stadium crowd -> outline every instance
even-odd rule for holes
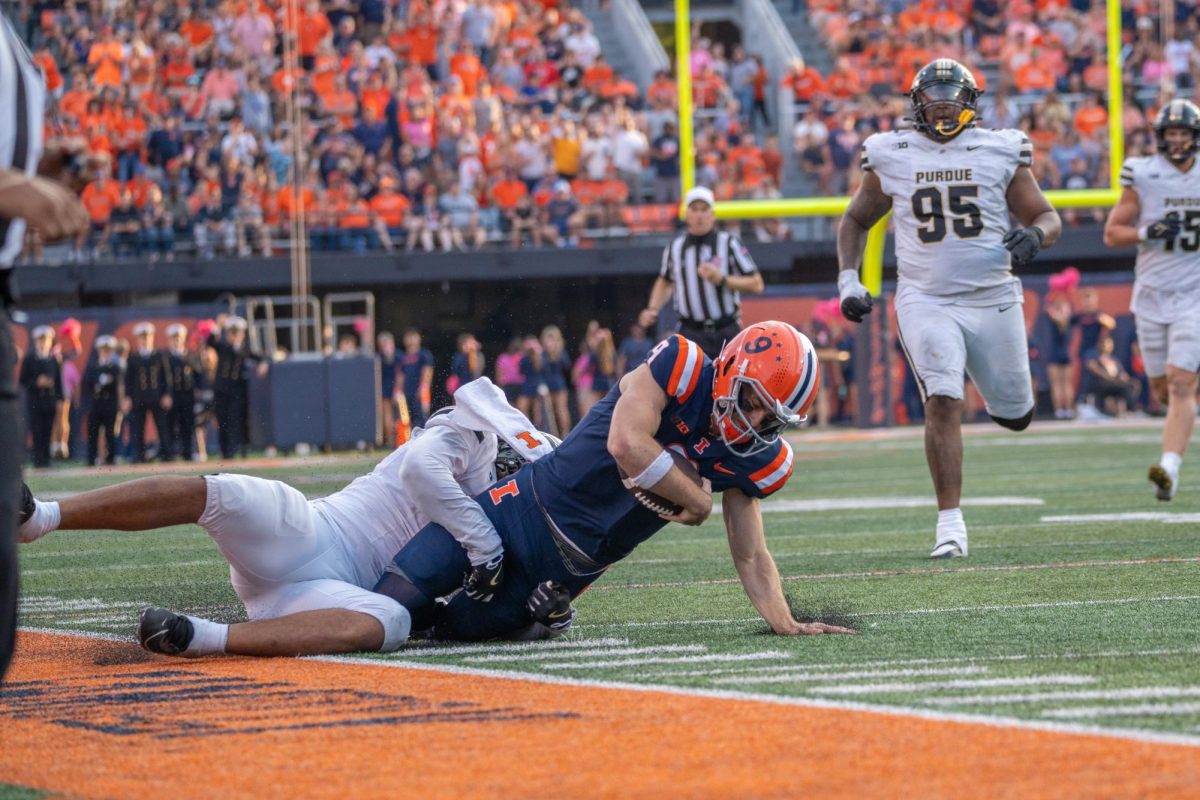
[[[873,132],[896,128],[909,113],[906,93],[915,70],[935,57],[949,57],[968,64],[985,93],[979,102],[983,126],[1018,128],[1028,133],[1035,146],[1034,171],[1043,189],[1081,189],[1108,186],[1106,8],[1099,0],[1002,1],[994,0],[873,0],[851,3],[844,0],[809,0],[811,18],[834,59],[836,67],[825,75],[803,62],[795,63],[782,83],[793,90],[798,116],[791,143],[801,169],[813,177],[823,195],[853,192],[861,178],[857,154],[862,141]],[[1192,95],[1200,78],[1200,15],[1197,0],[1176,0],[1174,19],[1163,19],[1157,0],[1122,2],[1125,153],[1132,156],[1155,152],[1150,122],[1163,98]]]

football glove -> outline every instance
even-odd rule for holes
[[[871,294],[859,279],[856,270],[843,270],[839,273],[838,286],[842,313],[845,318],[856,323],[860,323],[865,315],[871,313],[873,302]]]
[[[468,598],[480,602],[488,603],[492,600],[497,589],[503,581],[503,553],[482,564],[474,565],[464,580],[464,591]]]
[[[1140,232],[1140,237],[1144,240],[1172,240],[1178,236],[1182,226],[1182,219],[1177,215],[1170,215],[1162,219],[1146,226]]]
[[[1006,234],[1003,239],[1003,244],[1011,254],[1013,265],[1022,266],[1029,263],[1037,256],[1044,238],[1044,232],[1036,226],[1020,229],[1015,229]]]
[[[565,633],[572,625],[576,612],[570,602],[570,594],[562,584],[552,580],[548,580],[539,584],[534,590],[527,602],[527,608],[535,620],[556,633]]]

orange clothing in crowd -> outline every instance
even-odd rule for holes
[[[74,90],[69,90],[63,96],[59,103],[59,107],[64,114],[71,116],[81,121],[86,114],[87,105],[94,96],[92,92],[85,90],[80,91]]]
[[[292,194],[293,188],[289,185],[285,185],[278,190],[276,194],[281,217],[285,220],[291,219],[295,211]],[[311,214],[316,205],[316,195],[310,187],[303,187],[300,191],[300,200],[307,214]]]
[[[412,26],[404,36],[404,40],[409,52],[409,58],[412,62],[424,66],[428,66],[437,62],[437,33],[433,26]]]
[[[90,49],[88,57],[88,65],[92,70],[91,80],[96,87],[120,87],[123,82],[122,69],[125,59],[123,45],[114,39],[95,43]]]
[[[166,85],[170,87],[182,87],[195,73],[195,68],[187,58],[170,58],[160,71]]]
[[[311,83],[314,92],[323,99],[334,92],[335,78],[339,71],[336,55],[325,54],[316,56],[314,63],[314,74]]]
[[[783,85],[792,89],[796,102],[808,102],[817,95],[823,94],[826,90],[825,82],[818,72],[811,67],[806,67],[802,72],[790,72],[782,81]]]
[[[301,69],[292,70],[281,67],[273,74],[271,81],[271,87],[277,96],[286,95],[296,83],[301,75],[305,73]]]
[[[319,11],[314,14],[301,13],[299,23],[297,36],[299,53],[303,57],[310,57],[315,55],[319,43],[333,32],[332,26],[327,16]]]
[[[125,183],[124,189],[130,193],[134,205],[138,210],[142,210],[148,201],[151,190],[156,187],[155,183],[143,174]]]
[[[1014,82],[1020,92],[1039,91],[1048,91],[1054,88],[1055,82],[1055,77],[1053,73],[1039,62],[1032,59],[1018,69],[1014,77]]]
[[[180,25],[178,32],[190,45],[193,49],[202,48],[214,37],[214,31],[212,25],[208,22],[201,19],[193,18]]]
[[[629,186],[623,181],[616,178],[609,178],[594,184],[596,191],[601,202],[613,204],[620,204],[627,201],[629,193]]]
[[[348,89],[340,92],[336,91],[322,98],[326,112],[337,116],[344,128],[348,130],[354,126],[358,110],[358,102],[353,92]]]
[[[1092,108],[1080,107],[1074,117],[1074,124],[1076,129],[1082,136],[1091,137],[1099,130],[1105,127],[1108,121],[1108,114],[1105,108],[1098,105]]]
[[[53,57],[49,52],[41,51],[34,58],[34,62],[41,67],[45,76],[46,86],[47,90],[53,94],[63,87],[64,81],[62,76]]]
[[[520,201],[528,195],[528,189],[523,181],[516,179],[509,180],[505,179],[497,182],[493,188],[493,196],[496,206],[503,210],[511,210],[516,208]]]
[[[599,95],[606,99],[611,99],[617,97],[623,97],[630,99],[637,97],[638,93],[638,88],[634,83],[626,79],[612,80],[604,84],[600,89]]]
[[[364,89],[360,96],[360,105],[363,109],[372,108],[376,111],[376,119],[384,119],[385,111],[392,95],[385,89],[381,88],[376,90]]]
[[[648,87],[647,94],[647,100],[651,105],[659,104],[672,107],[677,104],[677,87],[674,81],[668,78],[658,78]]]
[[[377,193],[370,202],[369,207],[374,214],[383,221],[387,228],[399,228],[403,226],[405,217],[411,205],[408,199],[404,195],[389,189],[385,189]]]
[[[463,81],[463,91],[467,96],[472,97],[476,94],[479,81],[485,76],[486,72],[477,56],[473,53],[463,53],[459,52],[452,56],[449,61],[449,69],[452,74],[457,76]]]
[[[723,82],[717,74],[710,72],[703,72],[693,78],[692,84],[693,92],[693,103],[702,108],[711,108],[716,106],[718,101]]]
[[[585,71],[582,78],[582,87],[589,92],[594,94],[598,93],[601,87],[613,79],[613,69],[606,63],[597,62],[588,67]]]
[[[114,182],[106,182],[102,188],[96,181],[87,185],[81,195],[81,201],[85,207],[93,223],[100,225],[108,222],[114,209],[120,202],[120,190]]]
[[[370,226],[370,218],[368,206],[360,198],[351,203],[343,201],[336,204],[335,209],[337,215],[339,228],[344,229],[366,228]]]

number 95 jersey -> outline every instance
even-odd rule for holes
[[[1179,217],[1183,223],[1179,236],[1169,240],[1146,240],[1138,244],[1135,266],[1135,284],[1138,289],[1168,290],[1173,292],[1188,291],[1200,286],[1200,171],[1195,162],[1187,173],[1180,170],[1160,154],[1130,158],[1125,161],[1119,177],[1120,184],[1137,192],[1140,215],[1133,225],[1140,227],[1173,215]]]
[[[878,175],[884,193],[892,197],[900,287],[909,286],[927,295],[952,296],[977,292],[1001,303],[1010,298],[1013,284],[1010,255],[1001,241],[1010,228],[1006,191],[1018,168],[1032,164],[1032,144],[1021,131],[970,128],[948,142],[936,142],[919,132],[907,130],[873,134],[863,143],[862,168]]]

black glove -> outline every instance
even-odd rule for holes
[[[857,271],[843,270],[839,273],[838,284],[841,312],[846,319],[859,324],[865,315],[871,313],[873,302],[871,294],[858,278]]]
[[[480,602],[490,602],[503,579],[503,553],[485,563],[474,566],[464,579],[464,591],[468,598]]]
[[[1178,236],[1182,226],[1182,219],[1177,215],[1170,215],[1145,227],[1145,238],[1148,240],[1172,240]]]
[[[537,586],[527,602],[527,608],[536,621],[557,633],[565,633],[571,626],[575,617],[575,610],[571,605],[569,592],[562,584],[548,579]]]
[[[1040,250],[1045,233],[1035,225],[1027,228],[1012,230],[1003,238],[1003,243],[1008,251],[1012,254],[1012,261],[1017,266],[1022,266],[1032,261]]]

